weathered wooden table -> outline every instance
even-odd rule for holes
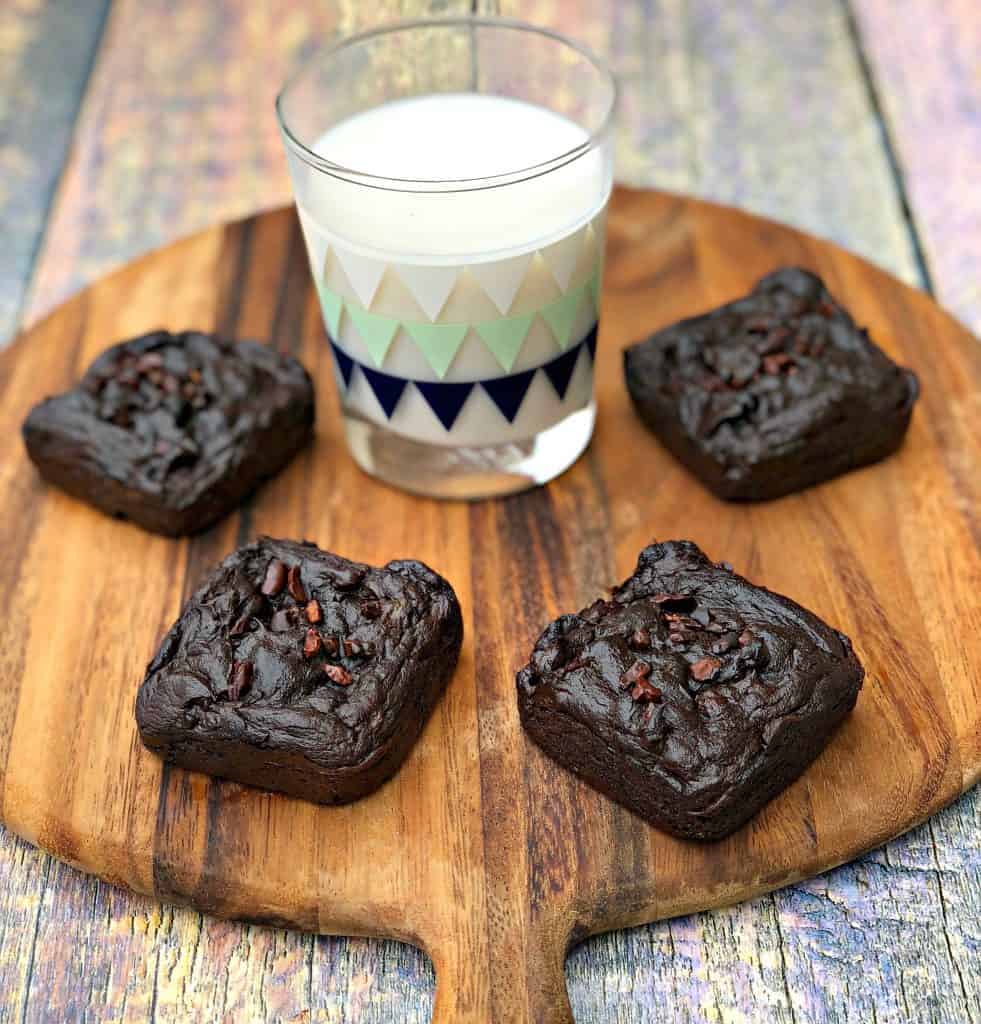
[[[186,232],[288,200],[288,188],[271,106],[287,67],[322,39],[394,14],[495,8],[575,34],[609,56],[623,78],[624,95],[619,132],[619,175],[625,182],[692,191],[745,206],[835,239],[927,290],[977,331],[981,328],[981,16],[976,0],[508,0],[503,3],[315,0],[9,0],[0,6],[0,215],[5,253],[0,271],[0,339],[115,263]],[[926,825],[855,863],[740,907],[596,938],[573,952],[567,970],[573,1006],[580,1021],[981,1021],[981,791],[974,791]],[[310,936],[228,923],[138,899],[78,874],[0,831],[0,1020],[425,1021],[431,1008],[433,973],[423,954],[400,944]]]

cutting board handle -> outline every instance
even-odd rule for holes
[[[489,935],[489,948],[483,955],[465,940],[452,943],[452,950],[430,950],[436,971],[436,991],[432,1024],[575,1024],[565,983],[564,966],[567,939],[564,935],[556,941],[543,943],[527,942],[523,952],[517,952],[513,940],[496,942],[494,935]]]

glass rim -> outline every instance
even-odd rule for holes
[[[561,33],[517,19],[482,15],[451,15],[453,16],[396,20],[375,28],[347,36],[321,48],[289,74],[276,96],[275,107],[278,123],[288,149],[313,168],[333,177],[364,186],[392,191],[445,193],[503,187],[542,176],[573,162],[599,146],[609,132],[619,100],[619,82],[609,65],[585,45]],[[481,28],[499,28],[539,35],[570,48],[586,59],[600,75],[610,90],[609,101],[598,126],[582,143],[552,158],[511,171],[481,177],[434,179],[401,178],[375,174],[343,166],[321,156],[298,138],[288,124],[284,106],[288,92],[308,70],[310,61],[326,59],[365,42],[387,35],[419,29],[442,27]]]

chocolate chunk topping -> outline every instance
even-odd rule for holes
[[[253,672],[253,664],[248,661],[234,661],[231,678],[227,691],[228,699],[233,700],[239,700],[250,689]]]
[[[595,622],[584,612],[562,615],[546,627],[516,682],[522,726],[552,758],[657,826],[683,836],[710,839],[727,835],[769,800],[812,760],[853,704],[863,675],[846,638],[798,605],[715,564],[691,542],[655,543],[641,552],[635,572],[616,589],[616,606]],[[666,611],[654,598],[664,594],[691,597],[689,611]],[[640,629],[650,633],[650,647],[639,649],[632,639]],[[569,668],[587,662],[590,670],[570,673]]]
[[[637,683],[640,679],[648,678],[651,673],[651,665],[644,660],[638,659],[620,676],[620,685],[624,688],[630,687]]]
[[[762,500],[777,497],[887,456],[900,445],[919,389],[914,374],[894,364],[832,299],[820,279],[802,269],[784,268],[763,278],[747,296],[661,330],[625,351],[624,363],[627,383],[636,411],[673,454],[714,493],[728,500]]]
[[[333,585],[336,589],[343,591],[355,590],[359,587],[365,576],[366,570],[358,566],[353,565],[347,568],[336,568],[331,570],[329,574]]]
[[[370,600],[363,603],[360,608],[362,615],[369,620],[373,620],[379,618],[382,612],[382,608],[380,602],[376,600]]]
[[[322,640],[319,634],[312,627],[306,630],[303,647],[303,653],[306,658],[311,658],[317,654],[322,648]]]
[[[298,602],[306,602],[307,598],[306,591],[302,582],[299,566],[294,565],[289,568],[288,573],[288,581],[287,585],[289,593],[294,600]]]
[[[253,619],[261,616],[266,603],[263,597],[258,594],[253,594],[246,602],[239,616],[230,629],[229,634],[233,638],[241,636],[248,632]]]
[[[630,694],[631,698],[636,702],[657,702],[661,701],[663,697],[663,693],[661,689],[651,683],[648,677],[640,677],[632,688]]]
[[[628,645],[634,650],[645,650],[650,648],[651,644],[651,634],[649,630],[645,628],[640,628],[633,633],[628,641]]]
[[[349,686],[353,681],[351,676],[343,667],[326,663],[323,668],[324,673],[330,681],[342,686]]]
[[[263,581],[261,585],[261,593],[268,597],[278,595],[287,583],[287,567],[281,560],[274,558],[268,563]]]
[[[464,627],[458,603],[447,582],[417,560],[399,559],[379,568],[354,565],[362,588],[355,596],[334,586],[331,573],[352,564],[309,543],[263,537],[229,555],[196,589],[155,654],[137,697],[136,718],[145,744],[173,764],[331,805],[365,795],[395,773],[453,673]],[[272,560],[299,569],[292,577],[302,583],[307,599],[298,603],[275,566],[270,597],[258,592]],[[384,617],[372,622],[358,614],[362,601],[376,598],[383,603]],[[230,636],[237,623],[248,632]]]
[[[700,682],[711,680],[718,672],[722,664],[720,660],[716,657],[706,656],[693,663],[690,667],[691,676],[696,680]]]

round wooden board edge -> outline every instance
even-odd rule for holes
[[[596,921],[596,927],[569,928],[568,949],[593,934],[736,904],[833,869],[855,859],[923,823],[981,781],[981,709],[978,708],[976,760],[965,765],[959,785],[937,793],[925,812],[892,829],[886,829],[847,848],[840,857],[804,863],[799,870],[760,879],[752,885],[721,883],[709,898],[694,899],[681,895],[675,901],[652,903],[649,893],[639,894],[635,903],[630,893],[617,895],[617,903],[629,909]],[[172,905],[188,906],[219,917],[258,924],[328,934],[359,935],[382,938],[392,937],[417,945],[432,956],[425,943],[411,935],[397,934],[391,929],[325,929],[319,926],[321,903],[312,896],[297,920],[223,913],[222,907],[204,907],[178,895],[134,886],[118,876],[72,859],[53,837],[24,835],[8,825],[21,838],[79,871],[91,874],[107,883]],[[734,206],[660,190],[646,190],[617,185],[614,194],[626,197],[651,193],[667,201],[712,214],[724,214],[764,228],[772,228],[829,249],[847,261],[855,261],[894,288],[898,287],[917,305],[922,304],[949,321],[954,330],[978,347],[975,360],[981,368],[981,344],[969,329],[922,290],[903,282],[882,268],[832,241]],[[75,303],[84,302],[87,291],[123,276],[133,274],[168,251],[198,244],[210,236],[220,237],[228,230],[268,215],[282,215],[293,208],[290,204],[262,209],[249,216],[209,226],[142,253],[74,292],[53,308],[19,330],[0,351],[0,372],[29,343],[32,335],[45,329],[50,321]],[[586,907],[584,916],[588,919],[594,909]],[[108,338],[106,348],[120,339]],[[5,781],[0,774],[0,795]],[[121,851],[122,858],[132,851]]]

